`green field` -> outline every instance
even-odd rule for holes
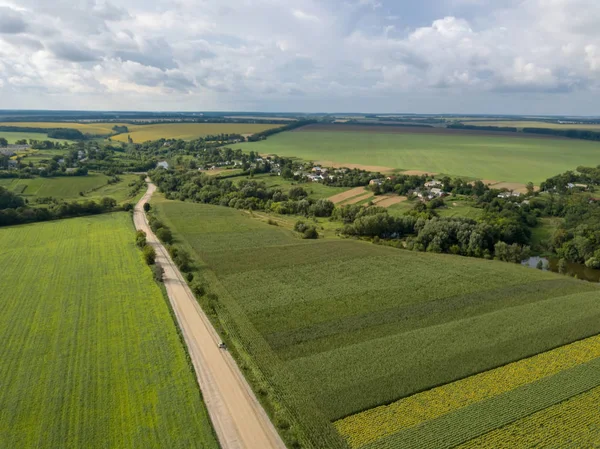
[[[257,364],[265,382],[299,419],[305,437],[313,447],[344,447],[334,441],[327,423],[351,414],[532,355],[600,332],[600,292],[598,286],[511,264],[445,255],[409,252],[352,240],[328,239],[308,242],[279,227],[270,226],[242,212],[228,208],[156,199],[154,209],[172,229],[177,239],[197,256],[199,272],[219,297],[219,322]]]
[[[40,197],[50,197],[67,200],[100,199],[103,197],[111,197],[120,202],[130,199],[129,194],[131,188],[127,185],[132,181],[138,179],[138,175],[119,175],[121,181],[115,184],[108,184],[109,177],[103,174],[93,173],[86,176],[69,176],[48,178],[40,177],[28,179],[0,179],[0,186],[4,187],[32,201]],[[80,191],[85,194],[82,197]]]
[[[454,134],[450,135],[430,133],[383,133],[364,131],[312,131],[308,130],[281,133],[260,142],[245,143],[240,145],[244,150],[283,156],[294,156],[305,159],[371,166],[379,166],[409,170],[421,170],[491,180],[526,183],[530,182],[539,183],[550,177],[568,170],[574,170],[578,165],[595,166],[600,164],[600,143],[570,139],[560,139],[529,137]]]
[[[154,140],[163,139],[172,139],[193,140],[207,135],[230,134],[254,134],[266,130],[278,127],[283,125],[255,124],[221,123],[162,123],[164,124],[141,125],[127,125],[130,132],[114,136],[110,139],[127,143],[129,135],[135,143],[141,143]]]
[[[0,446],[4,448],[218,448],[198,387],[166,302],[134,242],[134,231],[129,213],[118,213],[0,229],[0,261],[3,271],[0,281],[0,379]]]
[[[327,198],[351,189],[347,187],[335,187],[329,186],[316,182],[309,182],[303,183],[285,179],[280,176],[272,176],[269,174],[260,174],[252,177],[248,176],[244,176],[232,178],[232,180],[237,182],[241,180],[252,180],[265,183],[267,187],[280,188],[285,192],[294,187],[302,187],[309,194],[309,198],[316,199]]]
[[[31,140],[46,141],[65,143],[65,142],[70,143],[71,141],[60,139],[48,138],[46,134],[42,133],[24,132],[4,132],[0,131],[0,137],[6,138],[9,144],[15,144],[19,140],[26,139],[27,141]]]

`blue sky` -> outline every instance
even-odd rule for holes
[[[593,0],[277,0],[133,0],[108,2],[103,0],[0,0],[0,108],[150,110],[247,110],[252,111],[478,113],[600,115],[600,2]]]

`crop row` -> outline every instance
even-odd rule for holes
[[[360,449],[450,449],[497,429],[567,400],[577,395],[593,389],[600,385],[600,358],[557,373],[503,394],[462,408],[455,411],[363,446]]]
[[[488,449],[523,447],[571,447],[575,448],[592,447],[597,447],[600,439],[600,386],[585,393],[576,396],[562,403],[553,406],[467,442],[458,448],[463,449],[471,449],[475,448]]]
[[[409,397],[386,406],[378,407],[337,421],[335,425],[339,432],[347,438],[353,449],[408,428],[418,425],[458,409],[498,395],[594,359],[600,357],[600,336],[595,336],[525,359],[430,390]]]

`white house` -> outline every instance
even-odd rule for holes
[[[157,163],[157,168],[168,169],[169,169],[169,165],[168,162],[164,161],[162,161]]]
[[[423,185],[428,188],[438,188],[443,187],[443,183],[440,181],[434,180],[432,180],[427,182]]]

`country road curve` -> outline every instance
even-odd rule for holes
[[[202,309],[165,248],[158,240],[150,228],[143,207],[144,203],[148,202],[156,189],[155,185],[149,182],[147,192],[137,204],[134,210],[134,222],[136,229],[144,231],[147,236],[147,241],[156,251],[156,262],[164,269],[164,284],[178,323],[183,335],[211,420],[222,449],[285,449],[285,445],[230,354],[226,351],[219,349],[220,338]]]

